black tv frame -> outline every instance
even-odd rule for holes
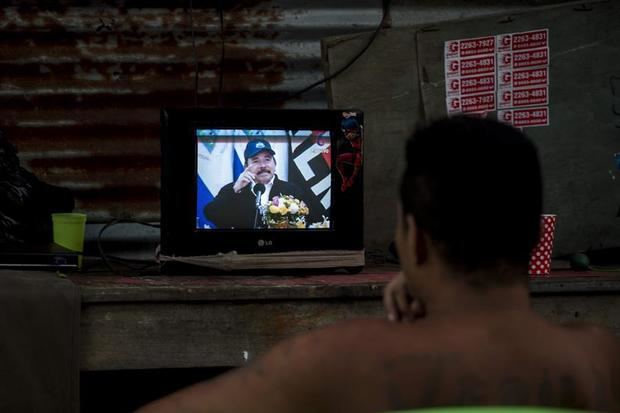
[[[363,166],[353,187],[345,192],[341,190],[342,179],[335,167],[339,153],[346,150],[347,142],[341,130],[341,121],[346,113],[355,112],[362,125],[364,115],[358,110],[246,109],[173,108],[163,108],[161,112],[161,254],[168,256],[204,256],[235,251],[239,254],[267,253],[314,250],[340,250],[363,251]],[[294,130],[301,129],[330,130],[332,174],[331,215],[332,229],[327,230],[301,229],[273,229],[253,230],[237,229],[197,230],[195,216],[197,191],[196,146],[195,130],[199,128],[247,129],[265,128]]]

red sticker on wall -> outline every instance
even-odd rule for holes
[[[498,74],[498,84],[500,88],[513,87],[517,88],[520,87],[526,87],[538,85],[548,85],[548,67],[543,67],[541,68],[513,70],[500,70]]]
[[[535,48],[548,47],[548,29],[537,30],[531,31],[498,35],[496,40],[497,44],[497,52],[510,51],[515,51]]]
[[[501,90],[498,94],[498,106],[500,109],[512,107],[520,107],[538,105],[543,105],[548,103],[548,90],[547,86],[533,88],[512,90],[514,89],[507,89]]]
[[[495,74],[495,55],[487,55],[473,58],[461,59],[450,59],[446,61],[445,73],[447,78],[459,76],[467,76],[483,74]]]
[[[548,126],[549,122],[549,111],[548,107],[539,107],[537,108],[516,109],[502,110],[498,111],[498,120],[512,125],[516,127]]]
[[[498,54],[498,67],[501,69],[514,69],[538,66],[547,66],[549,62],[548,55],[548,48],[541,48],[539,49],[535,49],[517,52],[502,52]]]

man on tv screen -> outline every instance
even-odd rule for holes
[[[266,208],[274,211],[287,203],[287,208],[299,208],[301,220],[297,224],[300,229],[305,227],[305,215],[312,213],[306,202],[307,196],[304,190],[293,184],[280,179],[276,174],[276,154],[269,142],[263,139],[253,139],[248,142],[244,150],[245,168],[236,180],[224,186],[213,200],[204,207],[204,213],[207,219],[213,223],[219,228],[235,228],[248,229],[265,227],[261,211]],[[290,223],[286,222],[288,229]]]

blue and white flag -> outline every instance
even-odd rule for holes
[[[213,224],[204,217],[203,208],[207,204],[216,196],[222,187],[233,180],[233,164],[234,144],[233,140],[221,139],[218,136],[226,132],[221,130],[197,130],[197,200],[196,223],[196,228],[212,228]]]

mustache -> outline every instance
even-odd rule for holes
[[[272,172],[270,168],[262,168],[258,170],[257,174],[260,174],[264,172],[270,173]]]

